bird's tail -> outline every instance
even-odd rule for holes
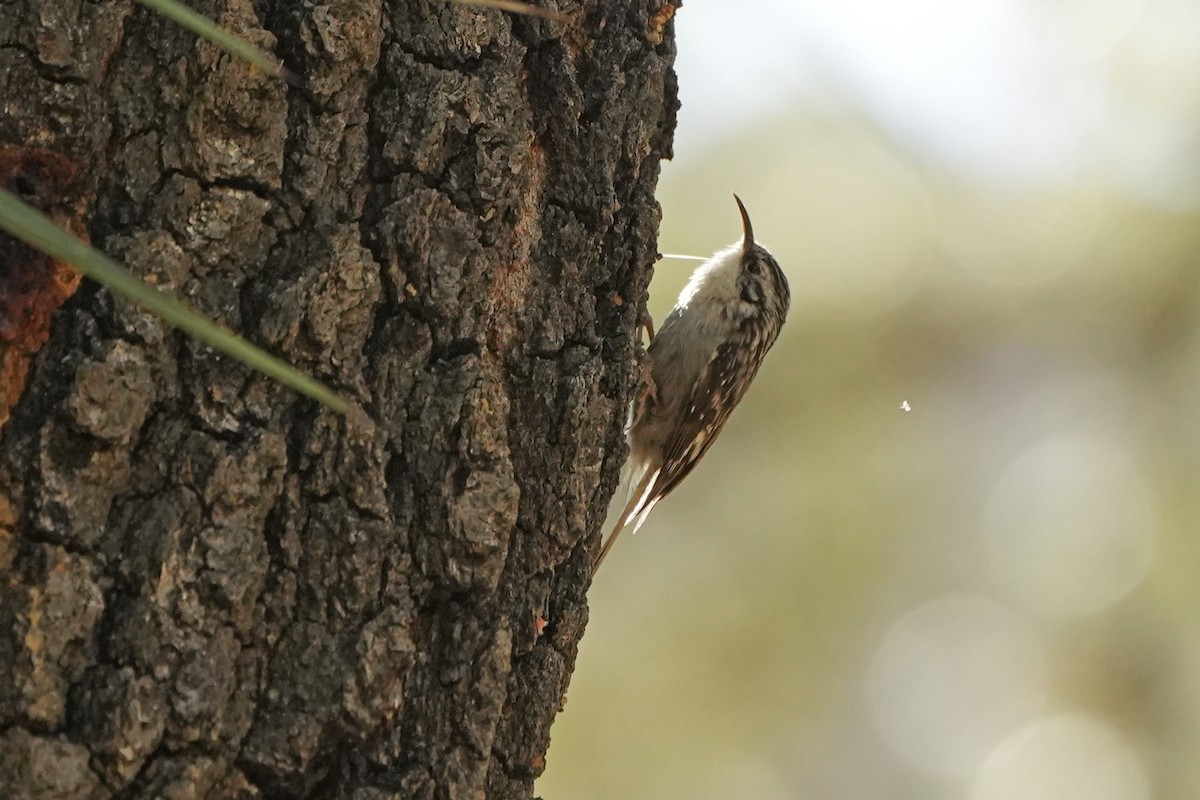
[[[620,533],[632,523],[636,532],[643,524],[659,498],[653,496],[653,490],[661,468],[646,468],[640,471],[640,476],[636,471],[631,477],[630,482],[631,488],[628,502],[617,518],[616,524],[604,543],[591,570],[593,578]]]

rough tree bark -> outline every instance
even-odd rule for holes
[[[428,0],[202,1],[194,7],[280,57],[306,79],[305,91],[287,88],[140,7],[122,0],[0,0],[0,144],[8,146],[6,184],[86,229],[93,243],[195,307],[325,380],[361,404],[375,424],[350,423],[178,333],[86,281],[58,312],[0,435],[0,796],[30,798],[321,797],[530,798],[585,626],[587,569],[623,454],[622,422],[635,371],[635,326],[656,248],[658,209],[652,194],[674,125],[672,5],[659,0],[559,0],[569,25]],[[1,272],[25,257],[8,241]]]

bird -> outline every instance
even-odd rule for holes
[[[593,578],[621,532],[627,527],[640,528],[654,507],[688,476],[710,448],[736,406],[740,402],[785,322],[790,304],[790,289],[785,275],[774,256],[755,240],[746,205],[734,194],[744,228],[741,240],[718,252],[697,267],[656,335],[648,324],[651,337],[646,353],[645,379],[631,406],[626,433],[629,446],[629,499],[591,567]]]

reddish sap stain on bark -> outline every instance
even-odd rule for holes
[[[0,230],[0,427],[7,421],[11,409],[23,391],[32,357],[48,339],[52,315],[78,287],[80,276],[70,265],[57,261]],[[24,148],[0,145],[0,185],[28,204],[47,214],[58,224],[77,236],[83,235],[83,218],[86,202],[80,195],[77,180],[78,166],[65,156],[45,148]]]

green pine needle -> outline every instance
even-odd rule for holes
[[[183,4],[173,0],[137,0],[143,5],[167,17],[186,29],[222,48],[233,55],[240,57],[257,66],[268,74],[282,79],[293,85],[299,86],[299,80],[282,65],[279,60],[257,48],[241,38],[221,28],[217,24]]]
[[[526,2],[519,2],[515,0],[454,0],[461,4],[478,6],[491,8],[529,16],[534,16],[564,22],[570,21],[569,17],[565,14],[536,6]]]
[[[72,264],[85,275],[160,317],[172,325],[260,372],[342,414],[358,413],[356,407],[323,384],[269,354],[232,332],[202,317],[168,294],[140,280],[115,261],[58,227],[45,215],[24,203],[15,195],[0,187],[0,227],[22,241],[60,261]]]

